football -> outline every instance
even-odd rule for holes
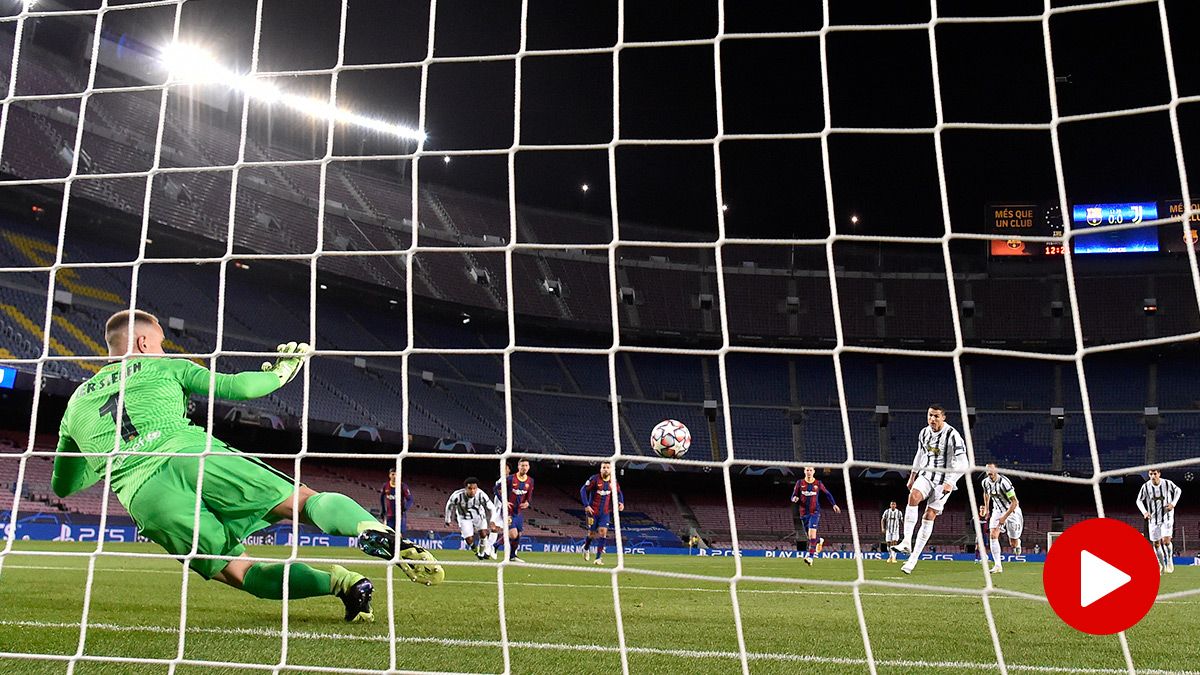
[[[669,419],[661,422],[652,429],[650,440],[652,449],[657,455],[667,458],[679,458],[686,454],[690,446],[692,438],[689,429],[683,424],[677,420]]]

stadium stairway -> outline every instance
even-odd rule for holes
[[[16,306],[5,303],[0,303],[0,311],[10,319],[32,339],[32,343],[40,345],[43,341],[43,334],[42,327],[37,325]],[[51,350],[57,355],[68,356],[74,356],[79,354],[69,348],[55,337],[51,336],[49,340]],[[93,362],[78,361],[73,364],[90,373],[98,372],[100,366]]]

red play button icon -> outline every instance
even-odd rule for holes
[[[1063,621],[1080,631],[1092,634],[1112,634],[1128,629],[1142,619],[1153,605],[1158,592],[1160,579],[1156,555],[1147,539],[1136,529],[1120,521],[1104,518],[1085,520],[1069,528],[1055,540],[1047,556],[1043,572],[1044,590],[1052,608]]]

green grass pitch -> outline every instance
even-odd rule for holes
[[[497,573],[493,566],[449,566],[446,585],[430,588],[416,586],[395,572],[392,592],[395,642],[390,641],[385,566],[367,558],[355,568],[376,580],[375,624],[347,625],[340,621],[341,604],[334,598],[313,598],[291,604],[286,664],[351,669],[500,672],[504,666],[497,598]],[[741,582],[736,593],[752,673],[867,673],[866,654],[851,588],[809,583],[802,580],[853,581],[857,572],[853,561],[821,560],[811,569],[794,559],[745,558],[744,575],[788,578],[802,583]],[[618,580],[630,672],[639,673],[740,673],[737,635],[729,583],[653,576],[640,571],[660,571],[722,577],[734,574],[733,559],[630,555]],[[505,569],[505,602],[513,673],[614,673],[621,668],[611,575],[573,555],[532,553],[525,560],[579,568],[555,570],[513,566]],[[861,601],[878,673],[1000,673],[981,597],[928,589],[900,589],[868,584],[861,586]],[[171,560],[99,556],[82,655],[169,659],[179,656],[181,567]],[[35,551],[91,551],[90,544],[17,542],[0,569],[0,652],[69,655],[79,650],[87,558],[29,555]],[[279,664],[282,656],[281,603],[261,600],[191,575],[182,658],[201,661]],[[1010,673],[1126,673],[1117,636],[1085,636],[1062,624],[1043,601],[991,596],[998,636]],[[1160,602],[1127,636],[1137,672],[1200,673],[1200,598],[1200,594]],[[864,567],[868,581],[902,582],[971,589],[983,587],[979,565],[950,562],[923,562],[911,578],[902,578],[898,565],[866,560]],[[1010,563],[995,585],[1041,595],[1041,565]],[[81,660],[74,673],[168,673],[167,664]],[[0,673],[67,673],[67,662],[0,657]],[[1182,567],[1163,581],[1162,593],[1200,588],[1200,568]],[[180,665],[176,673],[259,673],[263,670]],[[301,556],[357,558],[359,553],[349,549],[305,548]],[[106,550],[159,552],[152,544],[109,544]],[[257,546],[250,554],[283,557],[289,549]],[[467,560],[463,552],[439,552],[444,560]]]

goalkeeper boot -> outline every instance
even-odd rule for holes
[[[342,600],[345,607],[345,621],[355,623],[363,622],[369,623],[374,621],[371,605],[373,593],[373,583],[362,575],[348,570],[338,565],[332,565],[331,574],[334,594]]]
[[[445,577],[444,569],[427,550],[411,541],[403,538],[398,540],[394,532],[378,530],[365,530],[358,538],[358,548],[368,555],[387,560],[398,558],[397,565],[411,581],[429,586],[441,584]]]
[[[907,554],[911,554],[912,550],[909,541],[905,540],[893,546],[891,546],[891,550],[898,553]]]

